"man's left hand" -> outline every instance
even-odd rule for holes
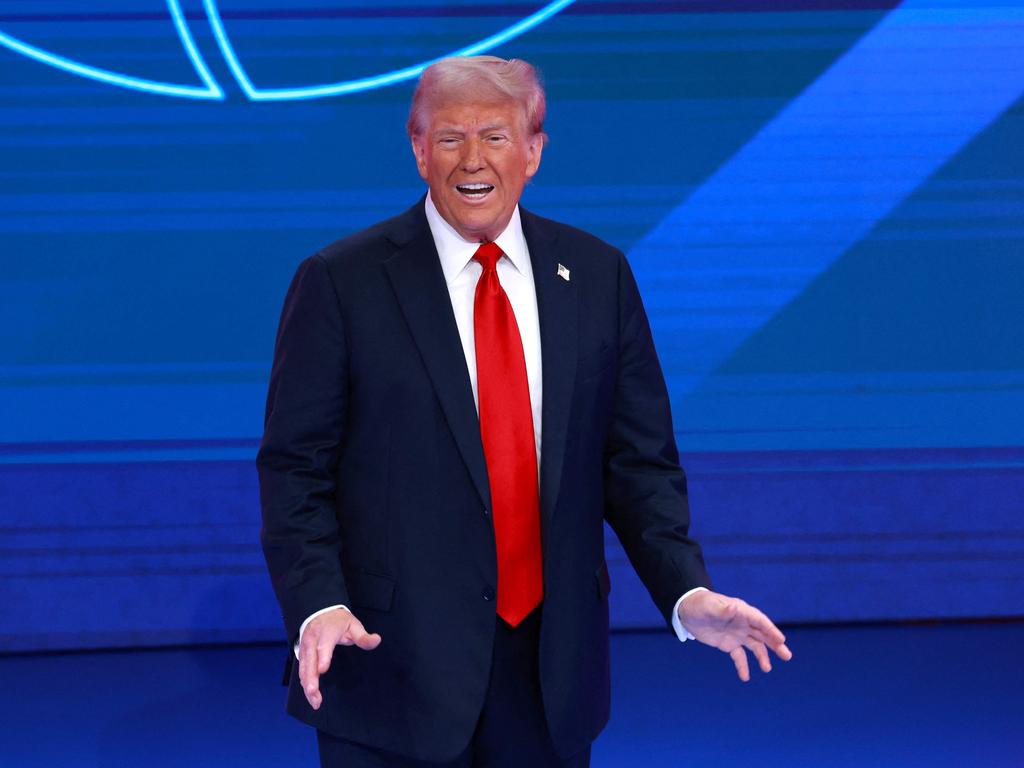
[[[757,660],[762,671],[767,673],[772,669],[768,649],[772,651],[782,660],[789,661],[793,655],[786,645],[784,635],[766,615],[756,608],[739,599],[703,589],[687,597],[679,607],[679,618],[684,627],[699,641],[728,653],[734,662],[739,678],[746,683],[751,678],[745,649],[751,651]]]

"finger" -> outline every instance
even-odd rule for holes
[[[738,647],[729,653],[734,663],[739,679],[744,682],[748,682],[750,678],[749,668],[746,654],[743,647]]]
[[[770,647],[774,647],[785,643],[785,636],[773,622],[762,612],[755,608],[751,607],[750,623],[752,630],[756,630],[761,635],[760,639]]]
[[[780,644],[777,637],[769,633],[763,631],[757,627],[751,626],[749,629],[750,636],[761,642],[764,642],[769,647]]]
[[[298,662],[299,668],[299,675],[300,681],[304,689],[309,675],[309,661],[311,653],[310,647],[306,644],[300,645]]]
[[[781,640],[773,635],[768,635],[761,631],[753,628],[750,633],[751,637],[763,643],[781,659],[788,662],[792,657],[792,652],[786,645],[784,641],[784,636]]]
[[[318,674],[322,675],[329,670],[333,655],[335,644],[330,642],[326,642],[322,639],[316,648],[317,654],[317,662],[316,667]]]
[[[317,650],[316,645],[310,645],[300,657],[300,678],[305,696],[310,705],[314,710],[319,709],[322,699],[319,689],[319,680]]]
[[[768,651],[764,643],[754,640],[747,640],[744,644],[753,654],[757,660],[761,671],[767,673],[771,671],[771,665]]]

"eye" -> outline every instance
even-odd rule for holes
[[[491,134],[486,137],[485,140],[488,144],[495,145],[501,144],[507,141],[507,137],[502,134]]]
[[[444,137],[438,140],[438,144],[442,147],[449,148],[456,146],[458,143],[458,139],[454,137]]]

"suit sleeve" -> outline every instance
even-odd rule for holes
[[[605,517],[619,538],[631,562],[670,627],[675,604],[682,594],[696,587],[711,587],[699,544],[689,536],[689,513],[686,477],[680,465],[674,435],[668,393],[636,282],[624,257],[620,253],[618,276],[619,338],[619,360],[612,418],[605,450]]]
[[[262,515],[261,544],[290,641],[297,639],[302,622],[316,611],[334,604],[350,604],[340,564],[341,543],[336,500],[336,469],[343,443],[346,414],[347,346],[340,304],[325,261],[318,254],[301,263],[286,295],[275,345],[265,416],[264,434],[257,457]]]

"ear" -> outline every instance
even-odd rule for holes
[[[527,150],[528,153],[526,171],[526,178],[530,180],[540,167],[545,135],[542,132],[534,135],[529,140]]]
[[[428,180],[427,165],[427,150],[424,145],[421,137],[415,136],[411,136],[411,147],[415,157],[418,171],[421,176],[424,180]]]

